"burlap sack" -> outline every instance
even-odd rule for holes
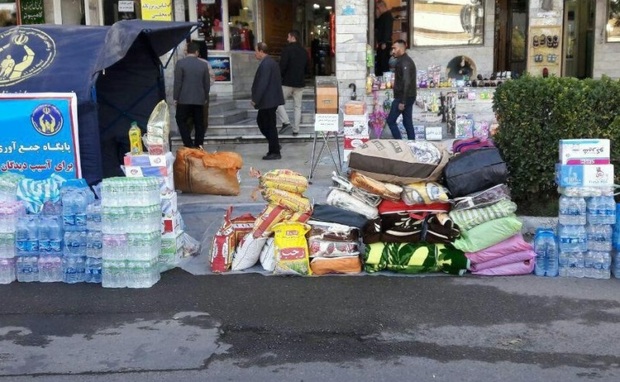
[[[204,194],[237,196],[240,192],[240,187],[238,177],[238,172],[241,168],[243,164],[242,158],[239,154],[232,152],[220,152],[210,153],[200,149],[184,148],[177,149],[176,158],[174,165],[174,180],[176,188],[183,192]]]

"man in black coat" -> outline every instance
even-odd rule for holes
[[[203,146],[206,129],[204,122],[204,108],[209,96],[210,86],[210,81],[209,64],[204,60],[199,57],[199,48],[198,44],[194,42],[190,42],[187,46],[187,56],[178,62],[175,67],[174,76],[173,97],[176,107],[176,117],[175,117],[184,146],[189,147],[198,147]],[[191,138],[191,128],[188,123],[188,119],[191,115],[194,125],[194,142]]]
[[[257,122],[259,128],[261,132],[267,139],[269,146],[269,152],[261,159],[266,160],[272,160],[281,159],[280,148],[276,123],[276,110],[278,106],[284,104],[284,98],[282,90],[282,84],[279,66],[267,53],[268,49],[267,44],[263,42],[259,42],[256,46],[255,53],[256,58],[260,63],[255,75],[251,91],[251,103],[254,108],[258,109]]]
[[[389,71],[389,65],[391,44],[393,29],[393,17],[391,12],[384,0],[381,0],[376,2],[376,13],[377,17],[375,20],[375,37],[376,51],[375,74],[381,77],[383,73]]]
[[[415,136],[412,117],[412,109],[417,96],[417,70],[415,64],[411,58],[406,52],[406,42],[400,38],[392,44],[392,54],[396,59],[393,92],[394,98],[392,102],[391,109],[386,121],[390,129],[394,139],[402,139],[401,134],[396,122],[399,115],[403,115],[403,124],[409,140],[414,140]]]
[[[293,136],[298,135],[300,127],[302,111],[302,98],[305,85],[305,73],[307,68],[308,60],[307,52],[304,47],[300,44],[300,33],[296,30],[291,30],[287,36],[288,43],[281,52],[280,67],[282,79],[282,86],[283,94],[285,99],[292,96],[294,101],[294,125],[292,125],[292,132]],[[277,117],[282,123],[282,127],[279,132],[281,134],[291,126],[289,118],[285,107],[282,105],[277,108]]]

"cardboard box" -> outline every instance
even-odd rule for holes
[[[170,193],[161,195],[161,204],[162,216],[171,217],[178,212],[178,197],[176,192],[172,192]]]
[[[366,112],[366,103],[362,101],[348,101],[345,103],[344,110],[344,114],[347,115],[364,115]]]
[[[559,159],[561,164],[577,165],[584,164],[610,164],[610,139],[563,139],[559,141]]]
[[[316,87],[316,113],[323,114],[338,114],[338,91],[337,87],[325,86],[321,87]]]
[[[567,165],[558,163],[556,166],[556,183],[561,187],[603,186],[610,186],[614,184],[614,166],[610,164],[596,165]]]
[[[368,116],[367,114],[359,115],[353,115],[343,114],[343,128],[345,136],[349,135],[354,136],[367,136],[369,133]]]
[[[178,233],[182,228],[182,219],[181,214],[178,212],[170,216],[166,216],[162,217],[162,222],[161,231],[162,235],[169,233]]]
[[[172,167],[175,158],[172,153],[169,152],[164,155],[147,155],[149,154],[137,155],[125,154],[124,161],[124,166],[140,166],[163,167]]]

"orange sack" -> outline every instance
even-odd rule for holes
[[[174,178],[175,188],[183,192],[204,194],[237,196],[240,192],[240,188],[238,174],[243,165],[242,157],[238,154],[233,152],[218,152],[210,153],[201,149],[197,149],[182,147],[177,150],[174,165]]]

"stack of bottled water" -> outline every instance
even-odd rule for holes
[[[613,232],[613,245],[614,252],[611,271],[615,278],[620,278],[620,204],[616,204],[616,223]]]
[[[547,228],[538,228],[534,240],[534,250],[536,254],[535,273],[538,276],[545,276],[554,277],[558,275],[558,254],[556,238],[553,229]]]
[[[86,214],[87,224],[86,252],[85,273],[85,282],[94,283],[102,283],[102,263],[103,245],[101,227],[101,204],[100,200],[95,200],[88,205]]]
[[[585,256],[584,263],[585,277],[601,279],[610,279],[611,257],[614,226],[616,219],[616,204],[612,195],[602,195],[588,198],[587,205],[587,235],[588,251]]]
[[[0,284],[7,284],[16,280],[16,259],[15,234],[17,222],[25,213],[25,208],[21,202],[11,201],[2,201],[0,204]]]
[[[584,260],[587,249],[587,234],[585,225],[587,221],[587,204],[585,198],[578,196],[571,196],[561,195],[559,203],[559,218],[557,230],[559,257],[559,275],[565,277],[584,277]]]
[[[133,288],[148,288],[155,284],[160,278],[159,269],[157,261],[161,250],[161,213],[159,187],[159,181],[153,177],[135,178],[118,177],[105,179],[102,183],[102,200],[101,217],[103,252],[103,267],[102,286],[112,288],[128,287]]]
[[[88,205],[94,201],[94,194],[85,186],[68,184],[62,188],[62,214],[64,230],[64,249],[62,262],[63,274],[63,282],[71,284],[84,282],[86,277],[86,270],[87,240],[88,236],[87,225],[87,211]]]
[[[63,263],[62,265],[63,252],[64,230],[61,216],[55,215],[40,215],[38,219],[39,255],[38,265],[39,277],[39,282],[58,282],[63,281]]]

